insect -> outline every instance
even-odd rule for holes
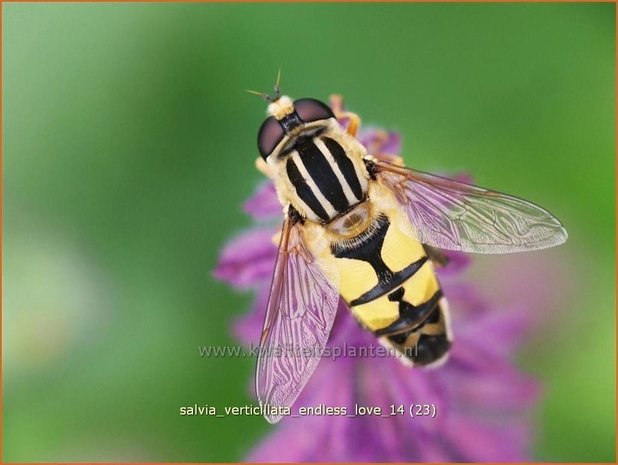
[[[433,267],[444,259],[439,249],[491,254],[530,251],[559,245],[567,239],[566,231],[560,222],[545,209],[522,199],[405,167],[372,154],[355,138],[361,121],[358,116],[310,98],[293,99],[280,93],[277,79],[274,96],[260,94],[268,101],[267,116],[258,133],[258,167],[272,179],[285,213],[257,362],[256,391],[266,419],[272,423],[279,421],[282,409],[292,405],[315,370],[332,328],[340,297],[348,304],[355,318],[383,344],[398,352],[404,362],[414,366],[435,367],[445,362],[453,340],[448,307]],[[350,121],[345,129],[337,120],[344,117]]]

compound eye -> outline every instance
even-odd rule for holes
[[[264,160],[269,156],[278,144],[280,143],[284,136],[284,131],[279,122],[275,118],[271,116],[264,121],[258,132],[258,148],[261,156]]]
[[[334,117],[332,110],[325,104],[319,100],[308,98],[294,100],[294,107],[296,112],[303,121],[307,123]]]

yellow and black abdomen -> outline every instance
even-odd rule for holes
[[[396,349],[415,365],[434,365],[444,360],[451,344],[448,310],[432,265],[426,254],[424,247],[407,232],[402,231],[410,224],[400,208],[388,208],[390,203],[370,198],[371,208],[375,215],[369,227],[354,238],[335,240],[329,246],[339,273],[341,295],[350,306],[354,315],[364,327],[373,332],[383,343]]]

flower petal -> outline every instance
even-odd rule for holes
[[[399,155],[401,148],[401,138],[399,134],[395,132],[391,132],[380,129],[370,127],[361,130],[358,136],[359,141],[366,147],[369,154],[376,156],[383,153],[390,154]]]
[[[255,344],[259,343],[260,336],[264,322],[267,304],[270,290],[270,286],[261,286],[258,290],[253,306],[252,311],[236,319],[233,325],[233,333],[240,341],[246,345]]]
[[[282,214],[282,208],[276,193],[273,182],[268,180],[259,186],[251,197],[245,201],[243,208],[245,212],[252,216],[253,219],[258,220],[280,218]]]
[[[277,247],[272,240],[276,230],[267,228],[252,229],[230,241],[224,248],[214,273],[215,277],[237,288],[244,289],[269,281],[272,276]]]
[[[458,251],[440,250],[446,258],[448,262],[445,266],[440,267],[436,267],[436,271],[439,276],[442,277],[455,275],[460,273],[469,267],[471,260],[469,255]]]

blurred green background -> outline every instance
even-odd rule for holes
[[[250,307],[251,295],[240,295],[211,277],[221,245],[251,223],[239,206],[262,179],[254,169],[256,131],[264,116],[263,102],[242,90],[270,90],[280,66],[283,90],[293,96],[326,99],[331,92],[343,93],[349,106],[370,123],[402,132],[406,162],[422,170],[471,172],[478,183],[535,200],[554,212],[567,226],[571,237],[565,247],[536,254],[534,264],[555,264],[539,279],[554,306],[521,355],[521,366],[545,382],[543,401],[536,416],[535,457],[544,461],[614,461],[615,438],[615,5],[603,4],[3,4],[3,240],[3,457],[4,461],[139,460],[176,461],[238,461],[270,428],[262,418],[180,417],[181,404],[245,405],[254,365],[250,359],[199,358],[197,345],[233,343],[229,324]],[[478,258],[474,276],[487,297],[498,291],[516,293],[508,279],[484,287],[482,268],[509,261],[509,257]]]

